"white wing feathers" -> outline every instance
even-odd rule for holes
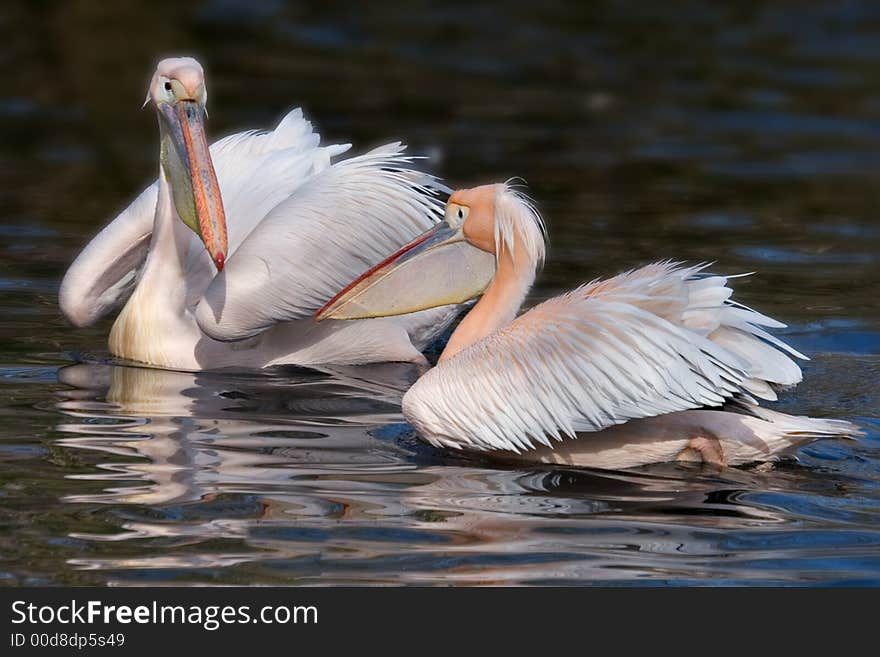
[[[309,178],[329,167],[331,158],[350,150],[350,144],[319,147],[320,136],[313,132],[312,124],[303,118],[301,109],[296,109],[283,118],[272,132],[250,131],[229,136],[212,145],[211,151],[227,217],[229,248],[228,259],[271,209],[290,196]],[[209,260],[203,246],[194,234],[193,246]]]
[[[801,379],[800,369],[786,354],[804,357],[760,328],[782,326],[779,322],[729,300],[728,277],[703,274],[704,265],[686,268],[673,263],[657,263],[602,281],[596,281],[534,307],[506,327],[438,365],[419,380],[403,399],[404,414],[430,441],[439,446],[485,450],[527,450],[577,432],[596,431],[634,419],[694,408],[718,406],[734,397],[775,399],[774,387],[792,385]]]
[[[272,207],[291,194],[303,180],[329,166],[330,158],[348,150],[348,145],[318,147],[320,137],[313,132],[311,123],[305,120],[299,108],[287,114],[272,132],[249,131],[222,138],[210,147],[226,211],[231,251],[243,240]],[[153,227],[158,183],[154,182],[96,236],[79,255],[66,274],[59,293],[61,310],[74,325],[83,326],[90,324],[125,301],[133,289],[138,272],[146,257]],[[189,270],[210,272],[210,261],[198,238],[193,234],[188,259]],[[197,282],[188,289],[199,290]],[[201,286],[201,292],[207,284],[206,280]]]
[[[77,257],[68,269],[59,289],[59,305],[62,312],[72,325],[82,327],[90,325],[106,313],[121,305],[130,295],[136,284],[137,274],[147,257],[158,193],[158,185],[154,184],[147,188],[124,210],[95,236]]]
[[[318,147],[319,135],[313,133],[311,123],[303,119],[301,110],[295,110],[286,116],[274,131],[266,133],[253,132],[241,133],[223,139],[210,147],[222,196],[227,220],[228,242],[227,262],[272,209],[296,192],[303,183],[330,166],[331,158],[349,150],[349,144]],[[187,307],[195,307],[216,274],[216,270],[202,242],[194,233],[190,237],[186,261]]]
[[[435,192],[443,187],[430,176],[411,169],[412,158],[403,156],[401,144],[391,144],[338,163],[303,183],[295,194],[277,205],[259,224],[232,255],[223,271],[215,277],[195,312],[201,329],[216,340],[239,340],[253,336],[278,322],[309,317],[337,292],[392,251],[423,232],[442,217],[443,207]]]

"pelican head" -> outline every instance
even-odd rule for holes
[[[205,133],[204,125],[207,96],[202,66],[194,58],[168,58],[159,62],[149,88],[145,105],[151,103],[157,112],[161,139],[161,169],[171,189],[174,206],[180,219],[200,237],[218,270],[222,269],[227,253],[227,235],[224,208]]]
[[[545,251],[545,230],[540,216],[528,198],[515,190],[506,182],[455,191],[449,198],[443,220],[357,279],[319,310],[315,319],[356,319],[404,314],[448,304],[461,303],[481,295],[505,263],[517,268],[526,268],[533,278],[535,269],[542,263]]]

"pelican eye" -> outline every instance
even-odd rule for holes
[[[454,227],[459,227],[468,216],[469,208],[456,204],[449,204],[446,211],[445,216],[447,223]]]
[[[172,86],[170,81],[166,81],[164,84],[164,88],[166,91],[170,91],[172,90]]]

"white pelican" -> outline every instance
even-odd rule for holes
[[[652,264],[603,281],[596,281],[549,300],[516,317],[545,253],[544,226],[531,201],[504,183],[455,192],[449,199],[444,220],[343,290],[318,313],[317,319],[353,319],[419,311],[441,304],[458,303],[474,296],[473,272],[484,263],[472,259],[480,251],[495,254],[498,270],[482,297],[455,330],[437,365],[422,376],[402,398],[403,414],[422,437],[435,446],[545,462],[605,468],[627,468],[655,462],[690,460],[726,465],[773,460],[807,441],[824,436],[850,436],[859,432],[849,422],[790,416],[758,407],[754,398],[776,399],[775,391],[801,381],[801,370],[789,356],[806,358],[763,329],[785,326],[730,299],[729,277],[707,274],[702,265],[691,268],[668,262]]]
[[[191,57],[161,60],[152,79],[146,101],[157,110],[161,141],[159,179],[90,242],[66,273],[59,294],[60,309],[74,326],[86,326],[127,300],[110,333],[109,350],[116,356],[169,369],[196,370],[233,366],[259,367],[281,363],[301,364],[406,361],[426,363],[420,350],[453,319],[458,309],[451,306],[408,317],[371,320],[350,325],[315,324],[312,314],[340,287],[441,218],[444,207],[435,194],[441,187],[432,177],[412,169],[401,144],[391,144],[331,165],[331,158],[349,149],[348,145],[319,147],[319,137],[297,109],[286,116],[271,133],[248,132],[232,135],[208,147],[204,127],[206,90],[202,66]]]

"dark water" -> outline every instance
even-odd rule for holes
[[[120,7],[84,1],[3,4],[0,22],[0,395],[0,581],[10,584],[355,583],[472,584],[543,583],[880,583],[880,317],[876,292],[880,279],[880,7],[873,3],[738,2],[723,10],[701,2],[674,2],[650,10],[644,2],[512,3],[503,11],[446,2],[399,6],[374,1],[357,10],[330,2],[291,5],[224,0]],[[268,125],[292,105],[302,105],[329,141],[352,141],[360,148],[403,138],[455,186],[523,175],[551,224],[551,253],[534,298],[659,258],[716,261],[720,272],[757,271],[737,284],[739,299],[791,324],[784,337],[811,356],[802,385],[776,406],[788,412],[853,419],[868,429],[861,442],[827,440],[800,450],[800,461],[771,468],[718,470],[666,465],[628,472],[504,468],[451,456],[420,444],[399,417],[398,399],[416,373],[399,366],[198,376],[84,363],[104,357],[109,321],[79,332],[64,325],[55,295],[63,270],[90,235],[156,173],[156,119],[140,106],[155,60],[162,54],[196,54],[207,67],[213,134]]]

